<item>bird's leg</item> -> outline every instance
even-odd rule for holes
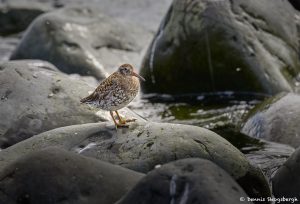
[[[133,122],[137,120],[135,119],[122,119],[122,117],[120,117],[119,113],[116,111],[115,111],[119,120],[120,123],[122,124],[126,124],[126,122]]]
[[[128,125],[126,124],[122,124],[121,122],[121,124],[116,122],[116,121],[113,115],[113,111],[110,111],[110,114],[116,127],[116,128],[121,127],[128,127]],[[119,116],[118,115],[118,117],[119,117]]]
[[[114,112],[110,111],[110,114],[116,127],[117,127],[118,124],[117,123],[113,115],[113,113]]]

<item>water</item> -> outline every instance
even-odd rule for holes
[[[151,121],[169,122],[194,125],[210,129],[212,130],[230,126],[237,127],[244,117],[254,106],[262,101],[267,96],[261,95],[239,94],[238,95],[231,92],[225,92],[221,93],[200,95],[181,95],[177,96],[163,95],[159,95],[155,94],[151,95],[144,95],[141,100],[136,101],[130,105],[130,108],[139,114]]]
[[[134,101],[129,107],[138,114],[150,121],[176,123],[193,125],[210,129],[226,139],[237,148],[246,155],[250,162],[259,166],[263,171],[269,180],[270,180],[274,173],[286,160],[290,156],[294,149],[286,145],[274,143],[250,137],[241,133],[240,132],[241,123],[243,122],[244,118],[253,107],[269,96],[264,95],[244,93],[237,94],[232,92],[224,92],[220,93],[199,95],[181,95],[177,96],[150,94],[152,95],[143,95],[142,99]]]

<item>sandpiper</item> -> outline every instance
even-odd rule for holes
[[[94,92],[80,101],[81,103],[90,104],[99,108],[103,110],[109,111],[112,118],[116,127],[116,128],[121,127],[128,127],[128,124],[125,123],[135,121],[135,119],[124,119],[119,116],[118,110],[124,107],[130,103],[134,99],[138,93],[140,84],[139,79],[145,81],[145,79],[138,74],[134,72],[133,67],[129,64],[124,64],[119,67],[117,71],[113,73],[108,77],[100,83],[100,85],[96,88]],[[114,117],[113,112],[115,112],[118,118],[119,122],[116,121]]]

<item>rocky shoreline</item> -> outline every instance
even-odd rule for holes
[[[0,2],[0,60],[0,204],[29,203],[33,204],[76,203],[81,204],[174,203],[270,203],[268,198],[300,198],[298,169],[299,141],[300,130],[298,126],[300,72],[299,50],[300,26],[298,4],[294,1],[245,1],[167,0],[154,3],[149,0],[88,1],[54,0],[49,2],[12,0]],[[124,116],[137,118],[128,128],[116,129],[108,113],[80,103],[80,99],[94,89],[97,84],[115,70],[122,63],[132,63],[147,80],[142,86],[142,92],[135,102],[145,109],[155,109],[155,105],[166,101],[145,101],[145,94],[161,94],[162,98],[175,97],[173,109],[178,109],[182,102],[175,99],[182,95],[200,94],[196,100],[201,101],[209,93],[224,93],[234,101],[239,100],[230,93],[257,94],[265,96],[265,101],[257,97],[256,102],[230,125],[223,123],[223,117],[233,110],[224,108],[222,117],[216,116],[220,110],[216,108],[205,112],[208,106],[203,105],[196,109],[191,100],[187,108],[202,120],[213,120],[214,125],[223,128],[232,128],[234,132],[217,131],[195,126],[183,112],[159,112],[161,119],[165,113],[172,117],[181,117],[183,122],[173,123],[160,120],[152,121],[127,107],[119,111]]]

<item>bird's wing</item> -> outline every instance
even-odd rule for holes
[[[100,84],[95,90],[95,92],[100,93],[104,93],[111,90],[113,86],[114,87],[116,84],[116,82],[114,74],[111,75],[103,81]]]
[[[116,85],[116,81],[113,76],[113,74],[106,79],[100,83],[100,85],[96,88],[94,92],[88,96],[80,100],[82,101],[79,102],[84,103],[88,103],[90,102],[103,100],[106,96],[110,94],[110,93],[114,88]]]

